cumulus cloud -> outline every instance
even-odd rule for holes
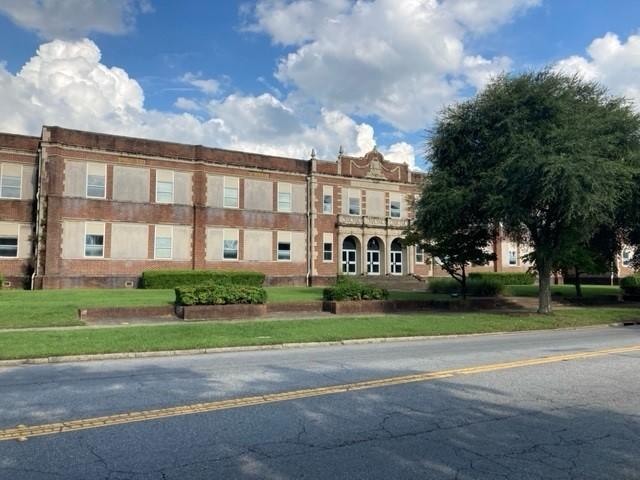
[[[217,80],[213,79],[202,78],[202,74],[196,74],[189,72],[187,72],[179,79],[183,82],[197,88],[197,89],[206,94],[211,95],[218,93],[220,89],[220,84]]]
[[[144,93],[139,83],[120,68],[102,64],[100,50],[92,40],[85,39],[78,41],[57,40],[41,45],[34,56],[14,75],[0,63],[0,131],[37,135],[44,124],[110,133],[216,146],[303,158],[308,158],[312,148],[316,149],[320,158],[335,159],[340,143],[348,154],[363,155],[375,145],[374,131],[370,125],[358,122],[336,109],[323,109],[314,114],[297,112],[297,98],[281,100],[270,94],[247,96],[235,94],[203,104],[186,98],[178,98],[175,107],[187,111],[176,113],[149,109],[144,106]],[[396,144],[380,149],[396,161],[413,162],[411,147],[406,144]]]
[[[120,34],[125,33],[133,27],[138,14],[152,11],[151,3],[147,0],[0,0],[0,13],[6,15],[16,24],[26,29],[34,31],[44,38],[76,39],[84,36],[91,32],[95,32],[111,34]]]
[[[571,74],[580,74],[585,80],[596,81],[606,86],[615,94],[624,96],[635,103],[636,108],[640,109],[640,35],[630,35],[624,43],[619,37],[612,33],[607,33],[602,37],[594,39],[587,49],[587,57],[577,55],[569,57],[558,62],[555,66],[556,70]]]
[[[466,88],[483,86],[490,77],[510,66],[510,60],[505,57],[487,59],[469,52],[464,42],[470,33],[481,33],[498,27],[526,9],[538,4],[540,0],[493,0],[489,1],[435,0],[378,0],[374,1],[322,0],[259,0],[255,8],[253,30],[267,33],[274,42],[295,47],[278,64],[276,78],[329,108],[343,111],[349,114],[373,115],[403,130],[413,131],[424,127],[437,111],[460,96]]]

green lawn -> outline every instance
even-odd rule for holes
[[[583,285],[582,289],[584,297],[590,297],[602,295],[616,295],[621,293],[619,286],[597,285]],[[534,297],[538,295],[538,285],[528,285],[524,286],[520,285],[507,286],[506,289],[505,294],[511,296],[521,296]],[[576,297],[575,285],[551,285],[552,295],[567,297]]]
[[[69,289],[65,290],[26,291],[22,290],[0,290],[0,328],[17,328],[84,325],[77,318],[78,308],[131,306],[153,306],[171,304],[174,299],[174,290],[114,289],[109,290],[99,289]],[[266,287],[269,302],[289,302],[318,301],[322,299],[322,287]],[[407,300],[450,299],[449,295],[437,295],[426,292],[390,292],[390,299]],[[620,293],[618,287],[600,286],[587,286],[583,287],[585,296]],[[526,296],[537,296],[537,286],[510,286],[507,293],[511,295]],[[575,288],[569,285],[552,286],[554,294],[569,296],[575,295]]]
[[[362,338],[475,333],[488,332],[530,330],[593,325],[640,318],[640,309],[622,308],[569,308],[548,316],[529,314],[512,315],[479,313],[389,315],[375,317],[333,317],[313,320],[267,321],[232,323],[211,323],[126,327],[72,330],[25,331],[7,332],[0,334],[0,359],[26,358],[80,354],[167,350],[235,346],[275,344],[291,342],[331,341]]]
[[[0,290],[0,328],[19,328],[84,325],[77,317],[78,308],[132,306],[154,306],[172,304],[175,297],[174,290],[116,289],[67,289],[65,290],[42,290],[36,291],[14,290]],[[322,300],[322,287],[266,287],[269,302],[297,302]],[[422,299],[438,297],[449,298],[445,296],[436,296],[423,292],[391,292],[391,299]]]

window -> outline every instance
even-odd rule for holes
[[[323,197],[323,213],[328,214],[334,213],[333,212],[332,199],[332,195],[326,195],[326,193]]]
[[[172,259],[173,255],[172,245],[173,235],[173,227],[167,226],[155,225],[155,241],[154,243],[155,259]]]
[[[278,243],[277,258],[279,261],[287,261],[291,259],[291,246],[290,242],[284,242],[279,241]]]
[[[333,214],[333,187],[325,185],[323,188],[323,213],[328,214]]]
[[[278,211],[283,212],[291,212],[291,184],[285,183],[278,183]]]
[[[360,200],[359,191],[350,191],[348,200],[349,214],[352,215],[360,215]]]
[[[631,265],[631,261],[633,256],[631,250],[625,248],[622,252],[622,264],[624,267],[628,267]]]
[[[223,234],[223,260],[238,260],[238,230],[224,229]]]
[[[419,245],[416,245],[415,250],[415,262],[420,264],[425,262],[424,261],[424,252],[423,248]]]
[[[21,198],[21,189],[22,167],[21,165],[13,164],[2,164],[0,171],[0,197],[5,198],[12,198],[17,199]]]
[[[0,258],[18,258],[18,236],[16,235],[13,236],[9,235],[2,235],[0,238]]]
[[[401,202],[397,200],[391,200],[389,205],[390,211],[390,217],[393,218],[400,218],[401,214]]]
[[[85,223],[85,257],[97,257],[101,258],[104,257],[104,224],[100,223]]]
[[[508,251],[508,264],[511,266],[516,266],[517,264],[517,251],[515,247],[511,247]]]
[[[239,208],[239,178],[235,177],[224,177],[224,191],[223,206],[226,208]]]
[[[156,170],[156,203],[173,203],[174,199],[174,172],[166,170]]]
[[[99,198],[104,199],[106,196],[106,165],[102,164],[87,163],[86,197],[91,198]]]
[[[332,243],[325,243],[327,242],[323,243],[323,260],[328,262],[332,261],[332,257],[333,249]]]

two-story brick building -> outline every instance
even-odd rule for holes
[[[415,275],[426,277],[443,274],[434,262],[414,247],[401,244],[403,231],[412,217],[411,207],[425,177],[402,164],[387,162],[376,149],[359,158],[340,153],[335,160],[296,159],[87,132],[44,126],[40,138],[0,133],[0,271],[11,286],[31,285],[35,288],[90,287],[134,287],[144,269],[244,269],[265,272],[270,284],[323,284],[332,281],[338,273],[357,275]],[[494,246],[498,259],[484,270],[524,270],[519,246],[500,239]]]

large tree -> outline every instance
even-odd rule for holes
[[[495,234],[491,226],[479,216],[480,212],[471,192],[450,177],[448,173],[435,169],[430,176],[421,196],[415,207],[416,219],[405,234],[405,242],[420,245],[426,254],[432,256],[445,271],[460,284],[462,296],[466,299],[467,287],[467,269],[472,265],[484,265],[496,258],[491,247]]]
[[[501,224],[508,235],[529,242],[533,250],[530,257],[539,277],[539,313],[551,313],[550,277],[554,266],[573,245],[587,243],[600,225],[612,223],[616,212],[634,188],[632,179],[640,150],[640,118],[625,99],[610,96],[601,85],[549,70],[518,75],[504,75],[497,78],[475,97],[445,109],[438,119],[429,139],[428,154],[434,172],[446,172],[453,183],[452,195],[459,186],[472,193],[480,211],[477,217],[491,224]]]

